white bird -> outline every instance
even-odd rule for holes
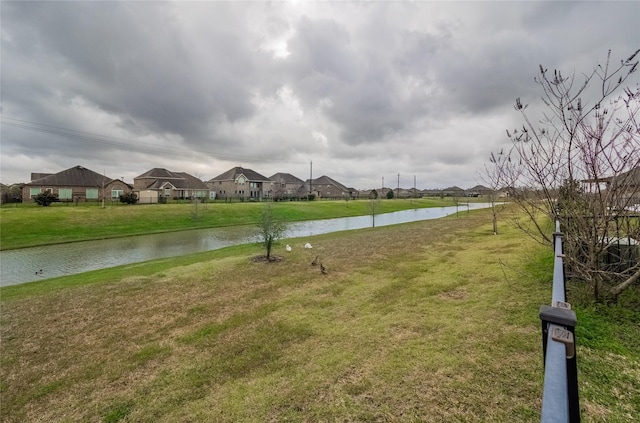
[[[309,243],[306,243],[304,247],[304,248],[309,249],[313,248],[311,247],[313,246]]]
[[[287,250],[285,251],[290,251],[292,250],[290,245],[287,244],[285,248]]]

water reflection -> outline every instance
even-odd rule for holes
[[[0,252],[0,286],[4,286],[67,275],[155,259],[184,255],[258,241],[254,226],[185,231],[103,240],[82,242],[5,251]],[[373,222],[372,216],[351,217],[302,222],[290,224],[287,236],[293,238],[371,227]],[[456,206],[451,207],[415,209],[375,215],[375,227],[443,217],[456,212]],[[483,203],[473,203],[468,206],[469,209],[485,208],[490,205]],[[459,211],[468,210],[465,204]]]

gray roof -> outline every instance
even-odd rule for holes
[[[31,177],[30,180],[32,181],[43,178],[44,177],[54,175],[50,173],[31,173]]]
[[[303,180],[291,174],[287,173],[277,173],[268,178],[271,180],[271,181],[290,184],[304,184]]]
[[[154,179],[182,179],[182,176],[175,174],[175,173],[163,168],[154,168],[134,178],[134,179],[147,179],[145,178]]]
[[[66,186],[89,187],[100,187],[114,180],[103,175],[90,170],[81,166],[76,166],[54,174],[50,174],[32,181],[25,185],[38,186]]]
[[[319,186],[331,185],[337,188],[343,192],[350,192],[350,189],[333,179],[325,175],[318,178],[311,180],[311,185],[312,190]],[[309,193],[310,189],[309,185],[310,181],[308,178],[302,186],[298,189],[297,194],[302,195]]]
[[[182,188],[194,189],[209,190],[208,186],[200,179],[187,173],[183,172],[176,172],[176,174],[182,176],[184,180],[184,184]]]
[[[492,191],[492,189],[482,185],[477,185],[473,187],[468,189],[467,191]]]
[[[235,167],[209,180],[208,182],[217,181],[233,181],[241,175],[244,175],[248,181],[253,182],[270,182],[270,179],[250,169],[239,167]]]
[[[135,180],[144,179],[148,181],[146,188],[151,189],[161,189],[165,184],[169,183],[177,189],[191,189],[208,190],[208,188],[202,180],[184,172],[174,172],[161,168],[154,168],[133,179]]]
[[[325,175],[324,175],[320,177],[312,180],[311,182],[313,186],[320,185],[332,185],[344,191],[349,191],[349,189],[344,185],[329,177]],[[310,180],[308,180],[304,183],[308,185],[309,181]]]

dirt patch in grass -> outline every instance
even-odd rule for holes
[[[284,260],[284,257],[282,256],[271,255],[268,259],[266,255],[258,255],[260,256],[255,256],[250,259],[254,263],[271,263],[280,262]]]

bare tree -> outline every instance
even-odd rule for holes
[[[618,65],[612,64],[610,51],[605,62],[581,77],[573,75],[567,77],[557,70],[550,72],[541,66],[535,81],[540,87],[545,108],[539,120],[533,120],[520,99],[516,100],[515,109],[521,113],[525,123],[520,130],[507,131],[513,147],[505,159],[496,159],[494,172],[514,188],[510,194],[527,217],[519,221],[520,227],[541,242],[550,242],[554,219],[561,219],[565,236],[565,257],[570,276],[591,283],[596,301],[608,295],[615,301],[622,291],[640,279],[640,259],[638,255],[640,196],[640,83],[634,78],[638,65],[639,50]]]
[[[271,201],[267,201],[262,212],[261,217],[258,223],[259,234],[262,242],[266,249],[266,257],[267,261],[271,261],[271,251],[274,243],[285,236],[287,229],[287,225],[284,221],[277,219],[274,215]]]
[[[498,193],[501,189],[506,187],[507,184],[513,176],[513,173],[506,173],[512,168],[508,166],[511,156],[502,149],[499,153],[490,153],[489,164],[485,164],[484,168],[484,172],[481,176],[484,183],[490,188],[489,201],[491,205],[492,214],[493,230],[494,235],[498,235],[498,227],[496,203]]]

